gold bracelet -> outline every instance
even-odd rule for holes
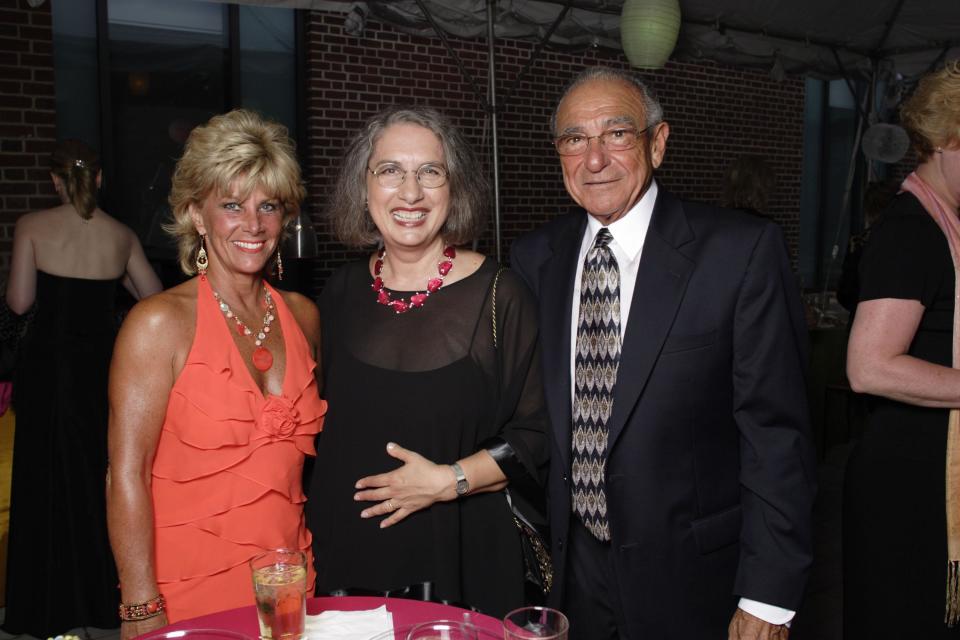
[[[136,604],[128,604],[120,603],[119,608],[119,616],[121,620],[125,622],[145,620],[159,615],[165,611],[166,607],[166,603],[163,594],[159,595],[145,602]]]

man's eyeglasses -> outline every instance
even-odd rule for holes
[[[607,130],[596,136],[588,136],[578,133],[571,133],[557,137],[554,141],[557,152],[562,156],[571,156],[583,154],[587,151],[591,140],[596,139],[607,151],[623,151],[631,149],[636,146],[641,135],[654,125],[650,125],[641,130],[631,127],[619,127]]]
[[[447,180],[447,171],[443,166],[432,163],[423,164],[415,170],[405,170],[397,164],[388,163],[379,166],[375,169],[367,169],[376,177],[378,184],[382,187],[390,189],[401,187],[408,172],[414,172],[419,183],[422,187],[431,189],[443,186]]]

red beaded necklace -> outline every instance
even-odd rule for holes
[[[413,308],[422,307],[429,296],[434,293],[442,287],[444,277],[451,271],[456,254],[456,249],[453,245],[445,247],[443,251],[443,258],[438,264],[438,277],[429,279],[425,290],[411,295],[408,300],[402,298],[394,300],[386,289],[381,275],[386,254],[386,247],[379,249],[374,267],[374,279],[371,287],[377,295],[377,302],[382,305],[391,307],[397,314],[403,313]]]
[[[234,321],[237,332],[240,336],[252,336],[256,346],[252,355],[252,362],[257,370],[264,372],[270,369],[273,363],[273,355],[263,344],[266,340],[271,330],[271,325],[275,318],[274,313],[275,307],[269,290],[264,287],[264,303],[265,311],[262,328],[256,334],[244,323],[239,318],[217,292],[213,289],[213,295],[218,304],[221,311],[226,317]]]

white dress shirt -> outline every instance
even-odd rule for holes
[[[658,191],[657,181],[652,180],[648,189],[635,206],[622,217],[607,226],[613,238],[609,245],[618,264],[620,275],[620,310],[621,344],[630,314],[634,290],[645,239],[648,231]],[[571,309],[570,362],[570,380],[576,380],[575,367],[576,347],[582,272],[586,255],[593,245],[597,234],[603,226],[596,218],[588,215],[586,228],[582,239],[577,261]],[[789,624],[795,615],[794,611],[741,597],[738,606],[745,612],[773,624]],[[571,403],[576,389],[571,383]]]

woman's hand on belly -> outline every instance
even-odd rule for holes
[[[387,516],[380,524],[381,528],[389,527],[401,521],[411,514],[429,507],[439,501],[447,501],[456,498],[456,477],[449,465],[434,463],[416,452],[408,450],[394,443],[388,443],[386,449],[388,455],[403,462],[402,466],[390,472],[361,478],[355,485],[357,491],[354,496],[355,501],[366,501],[379,503],[361,511],[361,518]]]

